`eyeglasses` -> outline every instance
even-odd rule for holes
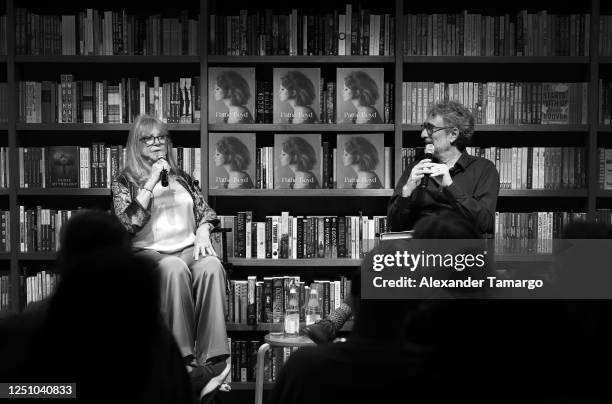
[[[162,135],[160,136],[148,136],[140,138],[139,140],[144,143],[148,146],[154,145],[156,138],[159,144],[164,144],[167,142],[168,136],[166,135]]]
[[[428,122],[424,122],[426,123],[421,124],[421,131],[426,130],[429,136],[434,135],[432,134],[436,132],[445,129],[449,129],[454,128],[453,126],[445,127],[438,127]]]

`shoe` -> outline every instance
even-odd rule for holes
[[[308,326],[303,329],[303,334],[307,336],[314,342],[317,344],[324,344],[332,341],[334,338],[337,332],[336,328],[332,321],[325,319],[321,320]]]
[[[230,391],[231,389],[228,385],[224,383],[227,377],[230,372],[231,368],[230,364],[225,362],[220,363],[225,363],[225,367],[218,375],[211,378],[201,391],[200,396],[200,400],[204,400],[205,397],[214,391],[220,389],[223,391]]]
[[[193,369],[189,373],[194,393],[201,398],[218,388],[226,379],[230,371],[231,367],[225,360],[214,362],[209,362],[204,365],[199,365],[193,366]]]

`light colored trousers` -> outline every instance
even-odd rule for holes
[[[210,256],[193,259],[193,246],[177,252],[168,254],[150,250],[144,250],[137,253],[152,259],[157,262],[160,273],[161,289],[161,308],[163,317],[174,336],[183,356],[193,355],[200,365],[208,359],[221,355],[229,355],[229,350],[225,320],[226,304],[226,276],[224,268],[218,258]]]

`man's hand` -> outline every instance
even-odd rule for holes
[[[217,256],[217,255],[212,246],[210,238],[210,225],[206,224],[200,226],[196,232],[196,235],[194,245],[194,259],[196,260],[199,258],[200,254],[205,257],[209,255],[212,256]]]
[[[449,172],[449,167],[445,164],[440,164],[430,162],[424,165],[423,172],[430,174],[430,178],[434,179],[439,185],[443,187],[449,187],[452,183],[452,179]]]
[[[430,159],[423,159],[417,164],[412,168],[410,176],[405,184],[402,188],[402,197],[408,198],[419,184],[424,175],[427,171],[426,170],[427,165],[432,163]]]

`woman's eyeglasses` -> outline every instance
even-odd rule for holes
[[[453,126],[445,127],[438,127],[428,122],[424,122],[426,123],[421,124],[421,131],[426,130],[429,136],[434,135],[432,134],[440,130],[454,128]]]
[[[144,143],[148,146],[154,145],[156,138],[159,144],[165,144],[167,141],[168,136],[166,135],[162,135],[160,136],[148,136],[140,138],[139,140]]]

